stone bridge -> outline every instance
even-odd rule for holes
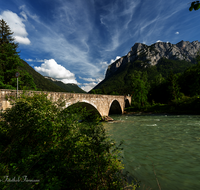
[[[66,108],[75,104],[79,102],[79,103],[82,107],[86,107],[87,110],[91,110],[96,112],[102,117],[109,116],[107,115],[114,114],[123,114],[124,112],[125,107],[127,107],[131,105],[131,98],[130,96],[110,95],[88,94],[82,93],[75,93],[57,92],[37,91],[25,91],[25,94],[31,96],[35,93],[39,94],[43,92],[45,94],[47,94],[47,98],[52,99],[52,101],[57,101],[60,97],[62,100],[66,100],[66,103],[65,108]],[[17,91],[15,90],[4,89],[0,89],[0,110],[5,110],[8,108],[13,107],[7,99],[6,101],[6,97],[12,96],[16,97],[17,93]],[[18,90],[18,98],[23,92],[22,90]]]

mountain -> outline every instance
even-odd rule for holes
[[[62,92],[67,92],[66,90],[53,83],[54,82],[50,81],[43,76],[32,68],[28,63],[21,59],[22,64],[23,62],[23,67],[19,67],[19,70],[24,70],[28,72],[33,78],[37,88],[40,91],[45,91]]]
[[[195,58],[200,48],[200,42],[196,41],[191,42],[182,40],[178,43],[177,44],[173,44],[166,42],[158,42],[153,44],[149,46],[146,45],[141,43],[137,43],[132,47],[130,52],[125,56],[124,56],[117,60],[115,62],[108,66],[106,73],[105,79],[108,78],[114,74],[117,70],[122,69],[123,69],[126,64],[130,62],[133,62],[137,60],[141,60],[142,62],[147,63],[150,65],[156,65],[162,57],[171,60],[183,60],[188,62],[195,63]]]
[[[141,43],[137,43],[132,47],[130,52],[126,55],[115,61],[115,62],[108,66],[105,77],[105,79],[92,89],[89,93],[108,94],[125,94],[132,93],[132,77],[137,73],[142,77],[144,77],[143,74],[146,73],[148,82],[151,87],[156,80],[166,79],[171,72],[175,74],[179,73],[183,73],[186,69],[192,66],[198,62],[195,59],[200,49],[200,42],[196,41],[192,42],[182,41],[176,44],[173,44],[165,42],[158,42],[149,46]]]
[[[68,92],[84,93],[86,93],[85,91],[78,87],[78,85],[71,83],[65,84],[62,82],[55,79],[51,77],[45,76],[46,79],[52,82],[58,86],[64,89]]]

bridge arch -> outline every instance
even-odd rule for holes
[[[78,106],[79,107],[86,108],[86,110],[90,111],[94,114],[96,114],[100,116],[101,116],[100,112],[98,111],[100,110],[98,110],[96,105],[86,100],[81,100],[83,101],[79,101],[72,103],[67,103],[65,107],[65,109],[70,108],[68,107],[73,107],[74,105],[74,107]]]
[[[117,100],[114,99],[110,104],[109,106],[109,110],[108,115],[113,114],[122,114],[123,112],[122,108],[120,104]]]
[[[125,99],[125,108],[132,106],[131,105],[128,99]]]

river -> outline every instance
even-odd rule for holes
[[[123,159],[123,163],[125,167],[125,171],[129,171],[131,175],[141,181],[140,188],[137,189],[150,189],[155,190],[159,189],[158,184],[159,183],[162,190],[200,190],[200,115],[179,115],[157,114],[144,115],[136,114],[134,115],[110,115],[116,122],[109,122],[103,124],[107,134],[118,143],[122,140],[124,140],[122,153]]]

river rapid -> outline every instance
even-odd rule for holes
[[[110,138],[117,142],[118,145],[121,140],[124,140],[122,153],[123,159],[123,163],[125,167],[124,171],[128,171],[132,177],[135,177],[142,182],[139,189],[150,189],[155,190],[159,189],[158,184],[159,183],[162,190],[200,190],[200,115],[179,115],[157,114],[142,115],[138,114],[132,115],[110,115],[116,122],[108,122],[103,124],[106,131]]]

